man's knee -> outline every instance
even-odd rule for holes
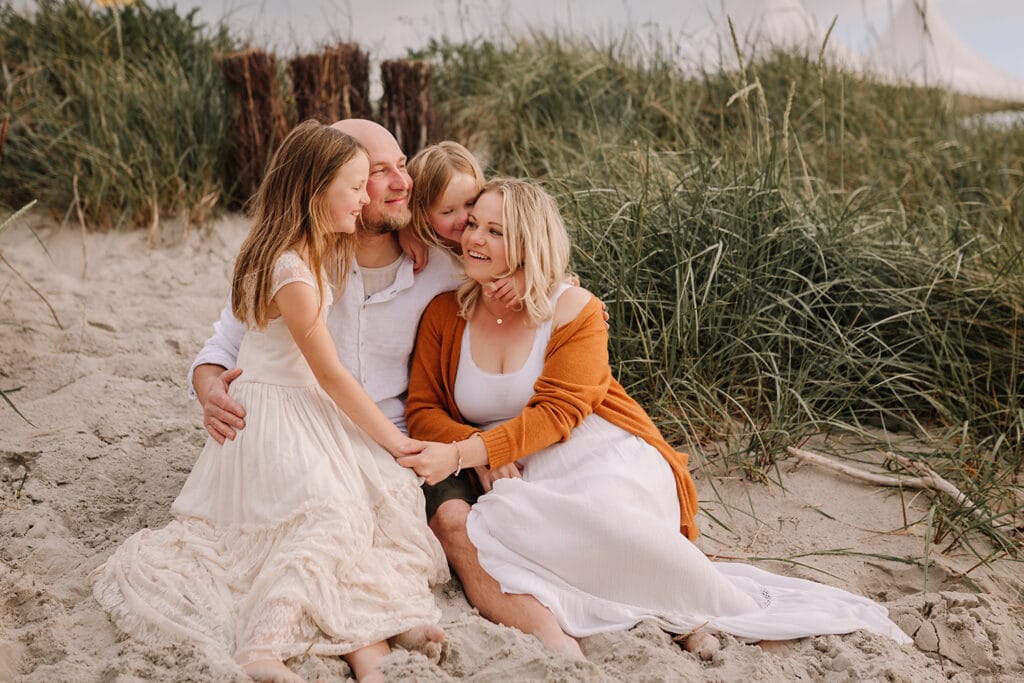
[[[441,504],[429,522],[430,527],[434,533],[442,542],[457,536],[464,536],[466,532],[466,524],[470,507],[467,501],[459,499],[450,499]]]

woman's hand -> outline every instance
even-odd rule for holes
[[[475,468],[482,487],[485,493],[491,490],[495,481],[505,478],[522,478],[520,465],[517,463],[511,463],[495,468],[479,467]]]
[[[454,444],[445,444],[433,442],[415,442],[423,446],[416,454],[396,456],[396,461],[404,467],[411,468],[430,485],[435,485],[455,472],[458,467],[458,452]]]

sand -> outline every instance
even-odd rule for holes
[[[187,235],[173,225],[164,226],[164,245],[151,247],[144,232],[83,235],[40,212],[0,234],[0,252],[52,305],[61,326],[31,289],[0,261],[0,389],[24,388],[9,395],[32,426],[0,402],[0,681],[194,681],[235,679],[188,644],[153,648],[119,636],[91,594],[85,577],[127,537],[142,527],[159,527],[169,522],[169,509],[206,437],[197,405],[186,397],[185,374],[226,296],[230,267],[246,226],[239,216],[227,216]],[[1020,680],[1024,675],[1024,615],[1020,605],[1024,573],[1020,564],[1002,559],[986,566],[976,562],[988,544],[973,537],[974,552],[928,537],[928,496],[870,486],[782,458],[771,483],[752,481],[713,450],[695,450],[691,461],[702,503],[700,547],[709,554],[755,562],[769,570],[838,585],[882,602],[916,643],[907,647],[868,633],[809,638],[769,651],[725,637],[713,661],[701,662],[652,625],[584,639],[585,664],[546,653],[535,638],[485,621],[468,605],[456,581],[437,589],[448,637],[440,664],[401,650],[388,657],[384,670],[392,680],[554,680],[558,681],[791,680]],[[290,663],[300,674],[339,682],[351,677],[347,666],[339,660],[311,658]],[[807,446],[822,451],[831,445],[822,439]],[[865,468],[880,455],[864,452]]]

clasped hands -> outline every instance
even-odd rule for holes
[[[392,453],[400,465],[412,469],[430,485],[435,485],[459,470],[459,451],[454,443],[444,443],[420,441],[413,439],[408,439],[397,447],[398,454]],[[490,491],[494,481],[503,478],[521,478],[521,469],[517,463],[511,463],[495,468],[480,466],[474,468],[485,492]]]

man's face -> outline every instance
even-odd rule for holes
[[[413,181],[406,169],[406,159],[394,137],[382,130],[360,140],[368,150],[370,161],[370,170],[366,189],[370,202],[362,210],[360,229],[370,234],[385,234],[406,227],[412,218],[407,204]]]

